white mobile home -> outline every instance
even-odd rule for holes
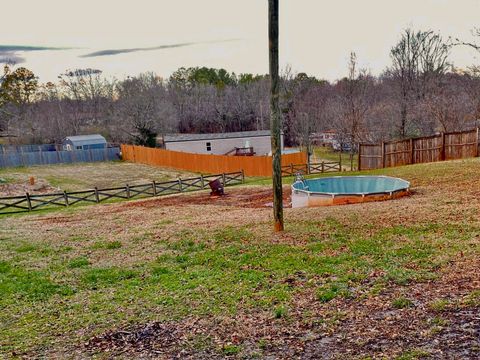
[[[253,131],[206,134],[179,134],[165,135],[163,141],[165,149],[175,151],[205,154],[228,155],[256,155],[258,156],[271,154],[271,132],[268,130],[262,130],[260,131]],[[283,133],[281,137],[282,151],[283,149]]]

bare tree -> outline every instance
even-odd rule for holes
[[[130,78],[118,84],[118,98],[115,104],[117,122],[117,126],[132,137],[137,144],[154,147],[156,144],[156,138],[159,133],[162,134],[175,128],[175,115],[174,108],[168,100],[166,89],[161,78],[152,73],[146,73],[136,77]]]
[[[340,149],[342,152],[344,144],[348,145],[351,167],[353,167],[353,157],[356,144],[360,141],[362,136],[365,132],[366,116],[370,108],[373,101],[370,92],[370,88],[373,87],[372,80],[366,70],[358,70],[357,59],[355,52],[351,52],[348,68],[348,77],[338,82],[337,86],[338,90],[337,103],[337,120],[335,126],[340,144]]]
[[[101,75],[103,71],[89,68],[85,69],[68,70],[59,76],[60,85],[62,88],[62,94],[71,101],[71,111],[76,111],[76,121],[82,124],[87,123],[90,125],[103,121],[100,116],[105,114],[105,107],[114,96],[115,88],[115,81],[110,81]]]
[[[398,128],[398,134],[402,139],[409,135],[409,112],[416,100],[423,98],[434,80],[447,71],[450,65],[447,61],[449,53],[449,47],[440,36],[432,31],[414,31],[410,29],[406,29],[403,33],[399,42],[391,50],[390,54],[392,61],[392,67],[388,70],[388,74],[396,81],[398,88],[398,100],[400,108],[400,120]]]
[[[308,155],[311,156],[313,152],[313,148],[311,140],[313,133],[325,127],[325,105],[329,95],[330,87],[328,83],[324,81],[320,81],[303,73],[299,73],[284,86],[288,89],[288,111],[286,114],[286,121],[291,137],[290,141],[294,142],[307,151]],[[287,79],[282,80],[287,83]]]
[[[478,99],[473,99],[469,94],[464,84],[463,76],[453,73],[443,76],[442,80],[438,82],[436,87],[431,89],[430,93],[426,96],[423,102],[423,109],[430,118],[434,120],[440,131],[446,132],[459,131],[471,127],[474,122],[477,110],[478,103]]]

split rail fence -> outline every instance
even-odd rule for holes
[[[341,172],[341,162],[336,162],[328,161],[326,162],[324,161],[319,163],[301,164],[293,164],[282,166],[282,176],[292,176],[299,172],[303,174],[328,173],[327,172]]]
[[[4,214],[18,212],[25,212],[54,207],[66,207],[81,203],[99,203],[113,199],[131,199],[145,197],[153,197],[206,189],[209,188],[209,181],[220,180],[223,186],[239,184],[244,182],[244,175],[241,170],[240,172],[225,173],[214,175],[201,176],[193,178],[173,180],[165,182],[154,182],[137,185],[126,185],[122,187],[117,187],[101,189],[96,188],[82,191],[52,193],[48,194],[31,194],[27,193],[21,196],[5,197],[0,197],[0,214]]]
[[[442,133],[434,136],[415,138],[378,144],[359,144],[358,166],[359,170],[365,170],[421,163],[435,162],[440,161],[466,158],[479,156],[479,128],[473,130],[461,132]]]

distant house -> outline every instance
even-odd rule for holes
[[[175,151],[204,154],[248,156],[253,155],[267,155],[271,153],[271,132],[268,130],[262,130],[258,131],[251,131],[222,133],[200,134],[180,134],[164,135],[163,142],[165,149]],[[281,139],[282,151],[283,149],[283,133]]]
[[[65,138],[62,143],[63,150],[71,151],[74,150],[102,149],[107,147],[107,143],[106,139],[102,136],[98,134],[91,135],[87,135],[71,136]]]
[[[333,146],[336,141],[337,134],[336,131],[332,130],[328,130],[323,132],[313,133],[311,135],[311,140],[313,144],[324,146]]]

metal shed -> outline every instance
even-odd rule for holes
[[[105,138],[101,135],[97,134],[89,135],[70,136],[65,138],[62,143],[63,149],[68,151],[77,150],[102,149],[107,147],[107,142]]]

